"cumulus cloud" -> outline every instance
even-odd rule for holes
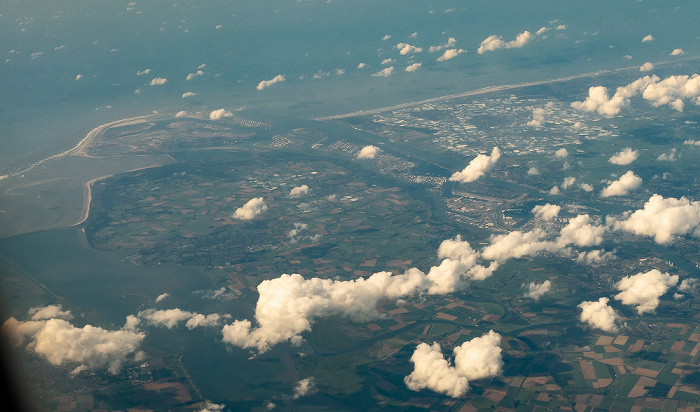
[[[77,366],[75,372],[88,368],[93,369],[107,368],[111,374],[117,374],[125,363],[138,357],[137,351],[141,342],[145,338],[145,334],[132,330],[126,326],[120,330],[111,331],[90,325],[80,328],[73,325],[67,320],[69,312],[64,312],[58,304],[41,308],[34,308],[30,310],[36,319],[28,321],[20,321],[12,317],[5,321],[2,327],[2,332],[13,339],[18,346],[23,345],[27,341],[27,350],[32,351],[44,358],[54,365],[72,364]],[[55,314],[59,317],[49,317],[51,313]]]
[[[650,62],[646,62],[641,66],[640,67],[640,72],[646,72],[650,71],[654,69],[654,65]]]
[[[393,36],[386,34],[388,35],[386,35],[382,37],[382,41],[390,40],[389,39]]]
[[[561,209],[560,205],[554,205],[548,203],[544,205],[537,205],[532,209],[532,213],[537,217],[544,220],[550,220],[554,219],[558,216]]]
[[[257,90],[262,90],[267,87],[271,86],[277,83],[286,81],[285,80],[285,75],[278,75],[273,78],[274,79],[260,81],[258,85],[256,87]]]
[[[157,77],[153,79],[152,79],[150,83],[151,86],[158,85],[166,84],[167,80],[166,78],[161,78]]]
[[[231,217],[236,219],[243,220],[251,220],[260,214],[268,209],[268,207],[264,201],[262,197],[256,197],[251,199],[244,205],[235,210],[235,211]]]
[[[628,165],[635,161],[638,157],[638,151],[631,148],[627,147],[609,158],[608,162],[613,164],[620,165]]]
[[[380,148],[377,147],[372,145],[367,145],[369,146],[365,146],[357,153],[356,158],[359,159],[373,159],[382,152]]]
[[[631,191],[636,189],[640,187],[642,182],[641,178],[637,176],[630,170],[622,176],[617,180],[610,183],[601,193],[600,197],[621,196],[627,195]]]
[[[143,69],[145,70],[137,71],[136,75],[138,76],[146,74],[149,74],[151,71],[151,69]]]
[[[573,186],[576,181],[576,178],[574,177],[565,177],[562,183],[561,188],[561,189],[565,190]]]
[[[54,318],[66,320],[68,321],[74,318],[70,311],[71,310],[63,311],[61,304],[51,305],[43,307],[37,307],[29,309],[28,314],[31,315],[31,320],[35,321],[42,320],[52,319]]]
[[[290,198],[296,198],[301,197],[309,193],[309,186],[304,184],[300,186],[292,188],[289,195]]]
[[[456,43],[456,39],[452,37],[450,37],[446,43],[442,45],[435,46],[431,46],[429,49],[430,54],[431,53],[442,50],[442,49],[453,48]]]
[[[619,317],[612,307],[608,306],[609,299],[605,297],[601,297],[598,301],[585,301],[577,306],[583,310],[580,316],[580,321],[587,323],[592,327],[600,329],[604,331],[614,333],[618,332],[618,328],[616,325],[616,321],[618,321]]]
[[[314,392],[315,388],[314,383],[312,378],[306,378],[298,381],[294,388],[293,399],[297,399],[304,396],[308,395]]]
[[[184,321],[186,327],[191,330],[197,327],[209,327],[218,326],[222,323],[224,319],[230,318],[230,315],[220,315],[215,313],[207,315],[182,310],[178,308],[173,309],[162,310],[148,309],[138,313],[138,318],[143,320],[147,325],[164,327],[171,329]]]
[[[587,214],[583,214],[569,220],[568,224],[561,229],[559,236],[556,241],[559,246],[563,248],[570,244],[584,247],[598,245],[602,243],[603,237],[606,231],[606,227],[600,224],[600,222],[593,219]]]
[[[187,112],[185,111],[180,111],[175,114],[175,118],[179,118],[183,117],[187,115]]]
[[[580,186],[581,189],[587,192],[591,192],[594,190],[593,186],[587,183],[581,183]]]
[[[204,73],[202,70],[198,70],[194,73],[189,73],[186,78],[187,81],[194,79],[194,78],[202,76]]]
[[[80,74],[76,75],[75,81],[76,80],[81,80],[83,77],[83,75]]]
[[[652,42],[654,39],[654,37],[650,34],[644,37],[641,42]]]
[[[359,63],[357,67],[357,69],[361,69],[365,68],[366,64],[364,63]]]
[[[390,58],[387,58],[383,60],[382,61],[380,64],[383,65],[389,64],[393,62],[394,60]]]
[[[493,331],[489,333],[466,342],[454,349],[454,367],[444,358],[440,345],[436,342],[431,346],[425,343],[419,344],[410,359],[414,366],[413,372],[404,379],[407,386],[410,390],[418,391],[422,389],[428,389],[454,397],[462,397],[469,389],[469,381],[498,376],[502,373],[503,362],[500,349],[501,336]]]
[[[164,293],[160,295],[155,299],[155,303],[158,303],[167,298],[170,296],[168,293]]]
[[[372,74],[372,76],[377,77],[388,77],[393,73],[394,67],[392,66],[385,68],[378,72]]]
[[[298,240],[298,234],[308,228],[308,225],[300,222],[296,222],[293,229],[292,229],[288,232],[288,236],[290,239],[290,243],[296,243]]]
[[[659,161],[670,161],[672,162],[678,160],[677,151],[674,147],[669,152],[663,153],[658,156],[656,160]]]
[[[258,326],[254,328],[249,320],[236,321],[223,327],[223,342],[243,348],[254,348],[261,354],[277,343],[289,341],[293,344],[301,344],[303,332],[309,331],[317,318],[332,316],[343,316],[359,322],[367,321],[379,317],[376,306],[380,299],[398,299],[423,294],[441,294],[453,292],[460,287],[463,279],[483,279],[499,266],[493,262],[488,268],[477,264],[478,256],[467,243],[458,237],[442,243],[438,254],[444,258],[440,265],[432,267],[427,275],[414,267],[402,274],[394,275],[388,272],[378,272],[366,278],[360,278],[346,281],[316,278],[304,279],[300,274],[282,275],[278,278],[264,281],[258,285],[259,297],[254,316]]]
[[[451,181],[456,181],[464,183],[475,181],[492,169],[500,157],[500,151],[498,147],[494,147],[490,156],[488,155],[481,154],[476,157],[460,172],[455,173],[448,179]]]
[[[482,54],[486,51],[492,51],[503,48],[521,48],[535,37],[528,31],[524,31],[516,36],[515,40],[508,42],[503,41],[501,36],[492,35],[483,40],[478,48],[477,53]]]
[[[614,259],[614,253],[610,252],[606,252],[602,250],[591,250],[593,251],[581,252],[579,253],[576,259],[577,262],[585,264],[594,265],[600,264],[610,260]]]
[[[646,312],[654,311],[659,306],[659,298],[667,292],[670,287],[675,286],[679,280],[679,275],[670,275],[667,273],[663,273],[656,269],[650,271],[631,276],[627,276],[623,278],[616,284],[616,288],[622,291],[615,296],[615,300],[620,300],[623,304],[635,306],[637,311],[640,315]]]
[[[654,237],[655,243],[664,244],[673,241],[675,236],[689,234],[700,238],[700,201],[690,201],[684,197],[678,198],[666,198],[655,193],[645,204],[643,208],[631,213],[627,211],[621,218],[613,219],[613,227],[617,230],[623,230],[634,234]]]
[[[458,55],[466,52],[468,50],[460,49],[448,49],[436,60],[439,62],[446,61],[458,56]]]
[[[423,49],[420,47],[413,46],[409,44],[405,43],[398,43],[395,47],[400,50],[400,55],[404,55],[422,52]]]
[[[695,278],[685,278],[680,284],[677,289],[682,292],[695,292],[700,284],[700,280],[699,280]]]
[[[416,71],[417,69],[421,67],[422,64],[420,63],[413,63],[405,68],[405,71],[410,72]]]
[[[232,113],[222,108],[222,109],[213,110],[210,114],[209,117],[210,120],[219,120],[226,117],[232,117],[233,115]]]
[[[535,282],[531,282],[528,286],[528,291],[525,296],[528,297],[536,301],[537,301],[545,294],[550,291],[551,287],[551,280],[547,280],[540,284],[538,284]]]
[[[544,121],[544,109],[540,108],[534,108],[533,111],[532,116],[532,120],[528,121],[527,124],[529,126],[536,127],[540,127],[543,125]]]
[[[686,53],[680,48],[676,48],[678,49],[674,49],[670,54],[672,56],[683,55]]]
[[[195,96],[195,93],[193,92],[186,92],[182,94],[182,98],[185,98]]]
[[[560,158],[566,158],[568,155],[568,150],[565,148],[559,148],[555,153],[555,157]]]
[[[535,167],[533,166],[528,169],[527,174],[531,176],[535,176],[540,174],[539,170]]]
[[[684,99],[691,99],[697,103],[697,99],[700,94],[700,76],[694,74],[690,76],[685,75],[671,76],[662,80],[657,76],[647,76],[640,78],[625,86],[618,87],[614,96],[609,98],[607,88],[600,86],[590,87],[588,97],[582,102],[574,102],[570,105],[576,109],[591,112],[595,111],[602,115],[611,116],[617,115],[624,107],[629,106],[631,98],[641,92],[643,98],[656,107],[663,105],[668,105],[679,111],[683,111]]]

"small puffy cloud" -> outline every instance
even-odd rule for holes
[[[566,158],[568,155],[568,150],[565,148],[559,148],[555,153],[555,157],[560,158]]]
[[[290,243],[295,243],[298,241],[298,237],[299,233],[307,229],[308,225],[300,222],[296,222],[293,229],[292,229],[288,232],[288,236],[290,239]]]
[[[264,201],[262,197],[259,197],[250,199],[245,205],[235,210],[235,211],[231,217],[236,219],[243,220],[251,220],[260,214],[268,209],[268,207]]]
[[[454,47],[456,43],[456,39],[452,37],[450,37],[446,43],[442,45],[434,46],[429,47],[429,53],[433,53],[437,51]]]
[[[118,330],[112,331],[90,325],[80,328],[73,326],[66,318],[66,313],[61,310],[60,306],[33,309],[34,316],[40,313],[38,320],[20,321],[12,317],[2,324],[2,331],[13,339],[18,346],[28,341],[27,350],[32,351],[49,361],[52,365],[76,364],[75,373],[87,369],[97,369],[106,368],[111,374],[117,374],[125,363],[138,357],[137,351],[145,335],[127,327]],[[46,318],[53,310],[59,318]]]
[[[70,311],[71,310],[63,311],[61,304],[55,305],[50,305],[43,307],[37,307],[29,309],[28,314],[31,315],[31,320],[35,321],[42,320],[52,319],[54,318],[66,320],[71,320],[74,318]]]
[[[640,72],[646,72],[650,71],[654,69],[654,65],[650,62],[646,62],[641,66],[640,67]]]
[[[164,293],[160,295],[155,299],[155,303],[158,303],[167,298],[170,296],[168,293]]]
[[[686,53],[680,48],[676,48],[678,49],[674,49],[670,54],[672,56],[684,55]]]
[[[207,400],[204,404],[201,410],[197,411],[200,412],[222,412],[225,407],[225,405],[212,403],[212,402]]]
[[[145,70],[137,71],[136,75],[138,76],[146,74],[149,74],[151,71],[151,69],[143,69]]]
[[[357,69],[361,69],[365,68],[366,64],[364,63],[359,63],[357,67]]]
[[[605,252],[601,250],[591,250],[593,251],[580,252],[575,260],[579,263],[593,265],[600,264],[615,258],[613,252]]]
[[[670,287],[675,286],[679,280],[679,275],[670,275],[667,273],[663,273],[656,269],[650,271],[632,276],[627,276],[623,278],[616,284],[616,288],[622,292],[615,295],[615,300],[620,300],[623,304],[635,306],[637,311],[640,315],[646,312],[654,311],[659,306],[659,298],[667,292]]]
[[[565,177],[563,182],[561,186],[561,189],[564,190],[568,189],[573,186],[576,181],[576,178],[574,177]]]
[[[528,31],[524,31],[516,36],[515,40],[509,42],[505,42],[501,37],[496,35],[492,35],[483,40],[478,48],[477,53],[482,54],[486,51],[492,51],[503,48],[521,48],[535,37]]]
[[[374,159],[377,155],[381,154],[382,150],[379,148],[373,145],[367,145],[369,146],[365,146],[357,153],[356,158],[359,159]]]
[[[436,60],[440,62],[449,60],[459,55],[460,54],[464,53],[468,50],[460,49],[448,49]]]
[[[593,186],[587,183],[581,183],[580,186],[581,189],[586,192],[591,192],[594,190]]]
[[[492,150],[491,155],[487,155],[481,154],[476,157],[460,172],[455,173],[448,179],[451,181],[456,181],[464,183],[475,181],[492,169],[500,157],[500,151],[498,147],[494,147]]]
[[[647,35],[640,41],[643,42],[651,42],[655,39],[654,38],[651,34]]]
[[[425,343],[418,344],[410,360],[414,365],[414,371],[403,379],[410,390],[418,391],[422,389],[428,389],[454,397],[462,397],[469,389],[469,380],[475,380],[494,377],[501,374],[504,363],[502,359],[500,344],[502,339],[499,334],[491,330],[489,333],[466,342],[454,349],[454,367],[444,357],[439,344],[435,343],[431,346]]]
[[[537,205],[532,209],[532,213],[537,217],[544,220],[551,220],[558,217],[561,207],[558,205],[554,205],[548,203],[544,205]]]
[[[166,83],[168,79],[164,78],[157,77],[153,79],[152,79],[150,83],[151,86],[157,85],[161,85]]]
[[[649,85],[643,90],[642,97],[656,107],[667,104],[678,111],[683,111],[683,99],[696,99],[700,94],[700,76],[694,74],[690,76],[685,75],[671,76],[667,78]]]
[[[527,174],[531,176],[535,176],[540,174],[540,173],[536,166],[535,168],[534,166],[528,169]]]
[[[297,399],[304,396],[308,395],[314,392],[315,388],[314,383],[312,378],[306,378],[298,381],[294,388],[293,399]]]
[[[545,294],[550,291],[551,287],[551,280],[547,280],[540,284],[535,282],[531,282],[528,286],[528,291],[525,296],[537,301]]]
[[[290,198],[296,198],[301,197],[309,193],[309,186],[304,184],[300,186],[292,188],[289,195]]]
[[[543,124],[545,120],[544,119],[544,109],[540,108],[534,108],[533,111],[532,116],[532,120],[528,121],[527,124],[528,126],[537,127],[541,127]]]
[[[570,244],[574,244],[578,246],[593,246],[598,245],[602,242],[606,227],[593,220],[588,214],[583,214],[569,220],[568,225],[561,229],[560,234],[556,241],[558,245],[562,248]]]
[[[549,192],[550,195],[559,195],[561,192],[558,186],[557,187],[556,185],[552,187]]]
[[[416,71],[417,69],[421,67],[422,64],[420,63],[413,63],[405,68],[405,71],[410,72]]]
[[[640,187],[642,183],[642,179],[636,175],[630,170],[622,176],[617,180],[610,183],[607,187],[603,189],[600,196],[602,197],[621,196],[627,195],[631,191],[636,189]]]
[[[195,93],[193,92],[186,92],[182,94],[182,98],[185,98],[195,96]]]
[[[656,160],[659,161],[670,161],[672,162],[677,160],[678,159],[677,150],[673,147],[669,152],[663,153],[658,156]]]
[[[491,237],[490,244],[482,250],[482,258],[490,260],[503,261],[512,258],[518,258],[529,255],[533,255],[545,251],[550,251],[557,250],[558,246],[551,242],[544,241],[546,234],[544,230],[537,228],[528,232],[514,231],[507,234],[496,235]]]
[[[381,65],[386,65],[392,63],[394,60],[390,58],[385,58],[387,59],[382,60]]]
[[[76,80],[81,80],[83,77],[83,75],[80,74],[76,75],[75,81]]]
[[[392,66],[385,68],[378,72],[372,74],[372,76],[377,77],[388,77],[393,73],[394,67]]]
[[[413,46],[409,44],[405,43],[398,43],[395,47],[400,50],[400,55],[404,55],[422,52],[423,49],[420,47]]]
[[[674,236],[691,234],[696,237],[700,237],[700,201],[690,201],[684,197],[679,198],[665,198],[655,193],[645,204],[643,209],[639,209],[633,213],[628,212],[619,219],[613,219],[613,227],[617,230],[623,230],[634,234],[654,237],[655,243],[664,244],[673,241]]]
[[[257,90],[262,90],[277,83],[286,81],[285,80],[285,75],[278,75],[273,78],[274,79],[260,81],[258,85],[256,87]]]
[[[187,81],[194,79],[194,78],[202,76],[204,73],[202,70],[198,70],[194,73],[189,73],[186,78]]]
[[[615,94],[610,98],[606,87],[600,86],[589,87],[589,96],[582,102],[576,101],[570,105],[575,109],[591,112],[595,111],[602,115],[609,116],[613,116],[618,115],[622,108],[628,106],[631,98],[639,92],[644,90],[650,85],[660,80],[657,76],[644,76],[625,86],[618,87]]]
[[[580,316],[580,321],[587,323],[592,327],[608,332],[614,333],[618,332],[618,328],[615,324],[619,317],[612,307],[608,306],[609,299],[606,297],[602,297],[597,301],[585,301],[577,306],[583,310]]]
[[[695,278],[685,278],[680,284],[677,289],[682,292],[695,292],[700,284],[700,280],[699,280]]]
[[[187,112],[185,111],[180,111],[178,112],[177,112],[175,116],[176,118],[180,118],[186,116],[187,114]]]
[[[223,109],[218,109],[211,112],[209,116],[210,121],[211,120],[219,120],[226,117],[231,117],[234,115],[230,112],[229,112],[222,108]]]
[[[389,40],[392,36],[388,34],[384,36],[383,35],[382,41],[384,41]]]
[[[186,322],[185,326],[191,330],[197,327],[207,327],[220,326],[224,319],[230,318],[230,314],[222,316],[215,313],[207,315],[186,311],[176,308],[174,309],[161,310],[149,309],[139,312],[138,317],[143,320],[149,325],[165,327],[171,329],[177,326],[182,322]]]
[[[628,165],[635,161],[638,157],[638,151],[631,148],[627,147],[609,158],[608,162],[612,164],[621,165]]]
[[[541,35],[550,30],[552,30],[548,27],[544,26],[542,27],[536,31],[536,35]]]

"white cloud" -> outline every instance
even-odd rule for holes
[[[561,207],[558,205],[554,205],[548,203],[544,205],[537,205],[532,209],[532,213],[537,217],[544,220],[551,220],[558,217]]]
[[[167,80],[166,78],[161,78],[157,77],[153,79],[152,79],[150,83],[151,86],[158,85],[166,84]]]
[[[540,108],[533,108],[532,116],[532,120],[527,122],[528,127],[529,126],[536,127],[541,127],[543,124],[545,120],[544,119],[544,109]]]
[[[672,162],[678,160],[677,151],[674,147],[669,152],[663,153],[658,156],[656,160],[659,161],[670,161]]]
[[[594,250],[586,252],[580,252],[577,257],[576,261],[579,263],[588,264],[598,264],[614,259],[614,254],[611,252],[605,252],[601,250]]]
[[[550,291],[551,287],[551,280],[547,280],[540,284],[538,284],[535,282],[531,282],[528,286],[528,291],[525,296],[528,297],[536,301],[537,301],[545,294]]]
[[[680,48],[676,48],[678,49],[674,49],[670,54],[672,56],[683,55],[686,53]]]
[[[267,87],[271,86],[279,82],[284,82],[285,80],[285,75],[278,75],[273,78],[274,79],[260,81],[259,83],[256,87],[257,90],[262,90]]]
[[[224,342],[241,348],[254,348],[261,354],[272,346],[285,340],[298,345],[302,340],[301,333],[309,331],[317,318],[332,316],[343,316],[359,322],[371,320],[379,316],[375,306],[380,299],[396,299],[409,297],[424,293],[433,294],[451,293],[461,287],[461,279],[483,279],[492,273],[498,266],[495,262],[486,267],[477,264],[478,256],[466,242],[457,237],[453,240],[445,240],[438,251],[444,258],[440,265],[432,267],[427,275],[416,268],[408,269],[404,274],[394,275],[388,272],[378,272],[366,278],[360,278],[346,281],[316,278],[304,279],[300,274],[282,275],[278,278],[264,281],[258,285],[259,298],[256,307],[255,318],[259,327],[253,328],[249,320],[236,321],[222,328]]]
[[[695,278],[687,278],[682,281],[678,287],[678,290],[684,292],[695,292],[700,284],[700,280],[699,280]]]
[[[151,71],[151,69],[143,69],[145,70],[137,71],[136,75],[138,76],[146,74],[149,74]]]
[[[622,291],[615,296],[615,300],[620,300],[623,304],[636,306],[636,310],[640,314],[653,311],[659,306],[659,298],[667,292],[669,288],[676,285],[679,279],[679,275],[670,275],[667,273],[661,273],[658,269],[653,269],[649,271],[632,276],[627,276],[623,278],[616,284],[616,288]]]
[[[573,186],[576,181],[576,178],[574,177],[565,177],[561,186],[562,191],[563,190],[566,190],[571,187]]]
[[[2,326],[2,331],[13,339],[18,346],[28,341],[27,350],[32,351],[44,358],[54,365],[77,364],[76,372],[87,368],[94,369],[106,368],[111,374],[117,374],[122,368],[123,364],[137,357],[137,350],[141,342],[145,338],[145,334],[137,332],[126,327],[113,331],[90,325],[79,328],[74,326],[65,319],[67,312],[63,312],[59,305],[54,307],[36,308],[32,310],[35,316],[39,314],[40,320],[19,321],[13,317],[9,318]],[[44,318],[54,311],[60,318]]]
[[[362,69],[365,68],[366,64],[364,63],[359,63],[357,67],[358,69]]]
[[[292,229],[288,232],[288,236],[290,239],[290,243],[296,243],[298,240],[297,235],[298,237],[299,233],[307,229],[308,225],[300,222],[296,222],[293,229]]]
[[[497,235],[492,236],[490,240],[490,244],[482,250],[482,257],[489,260],[503,261],[512,258],[519,258],[528,255],[533,255],[545,251],[554,251],[560,249],[555,243],[543,240],[546,236],[546,232],[539,228],[528,232],[514,231],[507,234]]]
[[[155,303],[158,303],[167,298],[170,296],[168,293],[164,293],[160,295],[155,299]]]
[[[560,158],[566,158],[568,155],[568,150],[565,148],[559,148],[555,153],[555,157]]]
[[[415,32],[413,33],[408,37],[411,38],[417,38],[418,34],[419,33]]]
[[[309,193],[309,186],[305,184],[300,186],[292,188],[289,195],[290,198],[296,198],[301,197]]]
[[[502,336],[491,330],[489,333],[466,342],[454,349],[454,367],[443,356],[440,345],[435,342],[431,347],[425,343],[418,344],[410,360],[414,365],[414,371],[404,379],[408,388],[415,391],[423,389],[428,389],[454,397],[462,397],[469,389],[469,380],[475,380],[494,377],[501,374],[504,363],[502,359],[500,344]]]
[[[605,297],[601,297],[598,301],[585,301],[577,306],[583,310],[580,316],[580,320],[587,323],[591,326],[602,330],[608,332],[614,333],[618,332],[618,328],[615,324],[619,317],[612,307],[608,305],[609,298]]]
[[[394,60],[390,58],[387,58],[381,61],[380,65],[384,65],[392,63]]]
[[[388,35],[383,36],[382,41],[390,40],[389,39],[393,36],[386,34]]]
[[[392,66],[385,68],[382,70],[373,74],[372,75],[372,76],[377,77],[388,77],[393,73],[394,67]]]
[[[209,116],[210,121],[211,120],[219,120],[226,117],[231,117],[234,115],[230,112],[229,112],[222,108],[223,109],[218,109],[211,112]]]
[[[340,76],[341,75],[345,74],[345,70],[343,69],[336,69],[335,71],[336,75]]]
[[[635,161],[638,157],[638,151],[634,150],[629,147],[627,147],[609,158],[608,162],[613,164],[620,165],[628,165]]]
[[[652,236],[657,243],[661,244],[668,243],[674,240],[674,236],[691,234],[696,237],[700,237],[700,201],[690,201],[684,197],[679,198],[665,198],[655,193],[645,204],[643,209],[639,209],[633,213],[628,212],[622,216],[622,220],[613,219],[613,227],[618,230],[622,230],[639,235]]]
[[[201,410],[197,411],[200,412],[222,412],[225,407],[225,405],[212,403],[212,402],[207,400]]]
[[[313,379],[311,378],[306,378],[298,381],[294,388],[294,392],[293,399],[297,399],[304,396],[308,395],[314,392],[315,389]]]
[[[528,169],[527,174],[531,176],[539,175],[540,174],[539,170],[535,167],[533,166]]]
[[[550,30],[552,30],[548,27],[544,26],[542,27],[536,31],[536,35],[540,35]]]
[[[654,37],[650,34],[644,37],[641,42],[652,42],[654,39]]]
[[[686,139],[688,140],[684,140],[683,144],[685,145],[696,146],[700,146],[700,140],[696,141],[691,139]]]
[[[182,94],[182,98],[185,98],[197,95],[193,92],[186,92]]]
[[[423,52],[421,51],[424,50],[420,47],[413,46],[409,44],[405,43],[398,43],[395,47],[400,50],[400,55],[404,55]]]
[[[195,73],[191,73],[187,75],[186,80],[188,80],[188,81],[201,76],[205,73],[201,70],[197,70]]]
[[[480,154],[476,157],[460,172],[455,173],[448,179],[451,181],[456,181],[464,183],[475,181],[492,169],[500,157],[500,151],[498,147],[494,147],[490,156],[488,155]]]
[[[187,112],[185,111],[180,111],[176,113],[175,118],[179,118],[183,117],[187,115]]]
[[[148,309],[138,313],[138,318],[143,319],[148,325],[165,327],[171,329],[177,326],[182,322],[186,322],[185,326],[191,330],[197,327],[209,327],[218,326],[222,323],[224,319],[230,318],[230,315],[220,315],[215,313],[207,315],[182,310],[178,308],[173,309],[162,310]]]
[[[591,246],[598,245],[602,242],[606,227],[593,220],[588,214],[583,214],[569,220],[568,225],[561,229],[560,234],[556,241],[558,245],[562,248],[570,244],[574,244],[578,246]]]
[[[416,71],[417,69],[421,67],[422,64],[420,63],[413,63],[405,68],[405,71],[410,72]]]
[[[561,192],[558,186],[557,187],[556,185],[552,187],[549,192],[550,195],[559,195]]]
[[[650,62],[646,62],[641,66],[640,67],[640,72],[646,72],[650,71],[654,69],[654,65]]]
[[[464,53],[468,50],[460,49],[448,49],[436,60],[440,62],[449,60],[459,55],[460,54]]]
[[[359,159],[373,159],[383,151],[381,149],[377,147],[372,145],[367,145],[369,146],[365,146],[357,153],[356,158]]]
[[[31,320],[35,321],[52,319],[54,318],[66,320],[68,321],[74,318],[70,311],[71,310],[64,311],[59,303],[55,305],[50,305],[43,307],[37,307],[29,309],[28,314],[31,315]]]
[[[83,75],[80,74],[76,75],[75,81],[76,80],[81,80],[83,77]]]
[[[644,99],[650,101],[651,104],[656,107],[666,104],[668,104],[678,111],[683,111],[683,99],[693,99],[700,96],[700,76],[694,74],[691,76],[683,75],[675,76],[671,76],[648,86],[644,90],[642,95]]]
[[[256,197],[251,199],[243,206],[235,210],[235,211],[231,217],[236,219],[243,220],[251,220],[260,214],[268,209],[268,207],[264,201],[262,197]]]
[[[618,196],[622,196],[626,195],[631,191],[636,189],[640,187],[642,182],[641,178],[637,176],[630,170],[622,176],[617,180],[610,183],[607,187],[603,189],[600,196],[603,197]]]
[[[450,37],[446,43],[441,45],[435,46],[430,46],[429,51],[431,53],[445,49],[451,48],[455,46],[456,42],[456,38]]]
[[[491,35],[481,42],[480,46],[477,51],[480,55],[481,54],[486,51],[492,51],[503,48],[521,48],[535,37],[528,31],[524,31],[516,36],[515,40],[508,42],[503,41],[501,37],[496,35]]]
[[[591,192],[594,190],[593,186],[587,183],[581,183],[580,186],[580,188],[586,192]]]
[[[630,98],[650,85],[660,80],[657,76],[644,76],[625,86],[618,87],[612,98],[608,98],[608,91],[606,87],[600,86],[596,86],[589,88],[589,96],[582,102],[574,102],[570,105],[575,109],[591,112],[596,111],[601,115],[612,116],[618,115],[622,108],[629,105]]]

